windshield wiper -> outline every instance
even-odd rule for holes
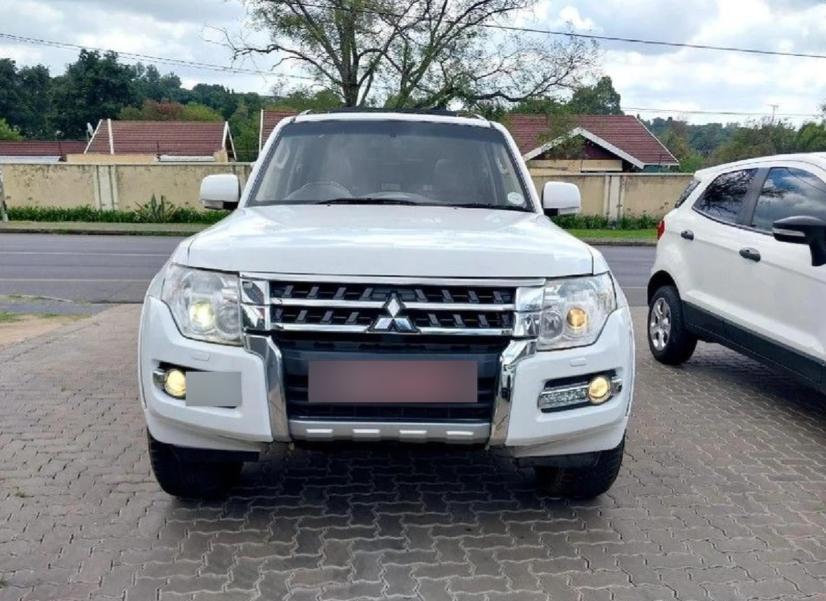
[[[330,199],[326,200],[316,201],[311,204],[361,204],[370,204],[381,205],[385,204],[394,205],[420,205],[421,203],[407,199],[395,198],[371,197],[350,197]]]
[[[478,208],[500,210],[504,210],[526,212],[530,210],[526,207],[503,205],[499,205],[487,203],[461,203],[459,204],[455,204],[447,205],[453,208]]]

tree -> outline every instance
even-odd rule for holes
[[[620,94],[614,89],[611,77],[603,76],[594,86],[586,86],[576,89],[567,105],[570,112],[582,115],[622,115]]]
[[[715,164],[719,164],[763,156],[796,152],[798,140],[797,130],[786,121],[775,121],[769,118],[761,120],[748,122],[746,126],[742,127],[724,144],[714,153],[712,159]]]
[[[64,138],[84,138],[87,123],[95,124],[99,119],[116,118],[124,107],[134,104],[136,97],[133,81],[133,71],[131,67],[119,63],[117,54],[112,52],[102,55],[97,51],[81,50],[78,60],[68,66],[65,74],[55,81],[55,125]]]
[[[237,58],[258,54],[275,56],[275,67],[292,63],[304,68],[322,87],[336,90],[345,106],[366,106],[378,90],[390,99],[389,108],[418,107],[445,107],[452,104],[470,105],[487,101],[519,102],[531,98],[545,97],[558,90],[575,89],[597,62],[596,44],[574,37],[555,42],[492,28],[509,22],[538,4],[538,0],[332,0],[322,3],[309,0],[240,0],[249,7],[258,29],[269,31],[271,43],[261,46],[227,38]]]
[[[567,108],[565,104],[554,98],[531,98],[518,103],[509,110],[514,114],[542,114],[546,115],[564,113]]]
[[[258,156],[260,117],[260,113],[251,109],[243,100],[242,102],[234,115],[232,115],[229,121],[237,156],[237,160],[243,162],[251,162],[256,160]]]
[[[181,118],[184,121],[198,121],[213,122],[224,121],[222,114],[210,107],[197,103],[189,103],[183,107],[183,112]]]
[[[342,103],[340,96],[333,90],[328,89],[314,90],[307,87],[301,87],[287,94],[277,102],[273,104],[271,108],[276,108],[291,109],[300,111],[307,110],[322,112],[341,107]]]
[[[10,123],[15,123],[20,100],[19,97],[19,79],[16,64],[12,59],[0,59],[0,118],[4,118]]]
[[[9,125],[5,119],[0,118],[0,141],[19,141],[23,139],[23,137]]]
[[[130,121],[179,121],[183,119],[184,107],[181,103],[165,101],[160,102],[150,99],[146,99],[140,109],[133,106],[126,107],[122,109],[119,115],[119,119]]]
[[[805,123],[797,133],[797,150],[801,152],[822,152],[826,151],[826,120],[822,123],[815,123],[813,122]]]
[[[154,65],[145,65],[138,63],[132,67],[136,99],[139,102],[149,99],[159,102],[163,101],[184,102],[188,99],[189,92],[182,88],[182,83],[179,77],[172,73],[162,75]]]

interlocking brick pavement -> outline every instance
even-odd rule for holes
[[[327,455],[300,451],[246,467],[241,487],[223,503],[183,503],[162,494],[151,476],[136,391],[135,361],[138,306],[116,308],[53,334],[0,351],[0,600],[280,600],[419,599],[429,601],[535,601],[808,599],[826,601],[826,398],[720,347],[701,346],[692,362],[681,368],[666,368],[651,361],[642,332],[644,312],[637,309],[639,381],[623,471],[610,493],[591,503],[565,503],[535,493],[531,474],[485,454],[346,449]]]

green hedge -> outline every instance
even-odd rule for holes
[[[162,215],[146,215],[138,211],[102,211],[89,207],[65,208],[37,207],[13,207],[8,209],[8,218],[13,221],[53,222],[98,222],[121,223],[157,223],[190,224],[212,224],[224,218],[229,213],[224,211],[200,211],[183,208],[177,208]]]
[[[611,220],[603,216],[585,215],[569,215],[552,218],[554,222],[561,227],[567,229],[590,230],[603,230],[607,229],[630,230],[643,230],[656,228],[659,222],[658,218],[643,214],[640,216],[624,216],[617,220]]]
[[[95,222],[128,223],[212,224],[222,219],[229,213],[225,211],[202,211],[151,203],[135,211],[103,211],[88,207],[67,208],[33,207],[17,207],[8,209],[9,219],[13,221],[56,222]],[[556,217],[552,220],[565,229],[596,230],[614,229],[625,230],[639,230],[656,228],[659,219],[647,215],[623,217],[615,222],[601,216],[591,216],[576,215]]]

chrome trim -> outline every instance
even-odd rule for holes
[[[270,329],[270,314],[268,307],[248,305],[241,305],[242,315],[242,328],[261,331]]]
[[[239,277],[246,280],[263,280],[272,281],[325,283],[380,284],[441,286],[515,287],[544,287],[546,279],[542,278],[511,279],[461,278],[445,278],[423,277],[346,275],[269,273],[242,272]]]
[[[271,304],[279,306],[295,306],[311,308],[352,309],[383,309],[387,303],[383,301],[351,301],[307,299],[286,299],[272,298]],[[452,311],[506,312],[515,310],[515,305],[511,304],[458,303],[420,302],[404,302],[404,308],[408,310]]]
[[[242,304],[261,305],[269,304],[270,293],[269,282],[265,280],[248,280],[240,279],[241,300]]]
[[[334,441],[338,440],[371,441],[387,440],[424,443],[429,442],[437,442],[459,444],[483,444],[489,439],[491,425],[487,422],[470,422],[463,423],[441,422],[425,423],[409,422],[354,422],[322,421],[299,419],[289,419],[289,432],[294,440],[315,441]]]
[[[307,332],[330,333],[356,333],[361,334],[368,331],[369,327],[360,325],[358,326],[346,325],[338,326],[324,325],[320,324],[314,325],[273,323],[271,329],[275,331],[292,332]]]
[[[515,320],[512,335],[516,338],[538,338],[540,330],[541,312],[534,312],[532,313],[516,313],[514,316]]]
[[[293,332],[359,334],[375,332],[411,336],[419,335],[448,336],[471,336],[475,337],[492,336],[500,337],[513,335],[513,329],[477,328],[473,329],[469,328],[452,328],[424,327],[417,330],[408,332],[384,331],[375,330],[372,326],[347,326],[288,324],[273,323],[271,327],[273,331]]]
[[[163,390],[164,384],[164,378],[167,371],[160,368],[156,368],[152,373],[152,379],[154,384]]]
[[[516,310],[522,312],[527,312],[542,311],[544,300],[544,281],[541,287],[519,287],[516,291],[516,296],[515,300]]]
[[[506,440],[510,417],[512,396],[518,364],[522,361],[536,355],[536,340],[515,340],[510,343],[500,357],[500,372],[497,380],[493,422],[489,446],[503,446]]]
[[[295,298],[284,299],[278,298],[271,298],[271,304],[278,306],[294,306],[312,308],[327,308],[334,309],[338,308],[345,309],[381,309],[385,306],[386,302],[382,301],[361,301],[357,300],[351,301],[334,300],[332,299],[326,300]]]
[[[431,327],[421,327],[418,332],[424,335],[445,336],[473,336],[477,337],[486,336],[493,336],[500,337],[513,335],[513,330],[509,328],[453,328]]]
[[[269,409],[269,417],[272,435],[275,442],[291,442],[287,420],[283,375],[283,365],[281,352],[271,339],[267,336],[251,335],[244,336],[245,350],[261,357],[265,365],[265,378],[267,389],[267,398]]]
[[[515,304],[506,304],[464,303],[412,302],[407,302],[403,304],[407,310],[446,311],[467,311],[490,312],[507,312],[515,310]]]

